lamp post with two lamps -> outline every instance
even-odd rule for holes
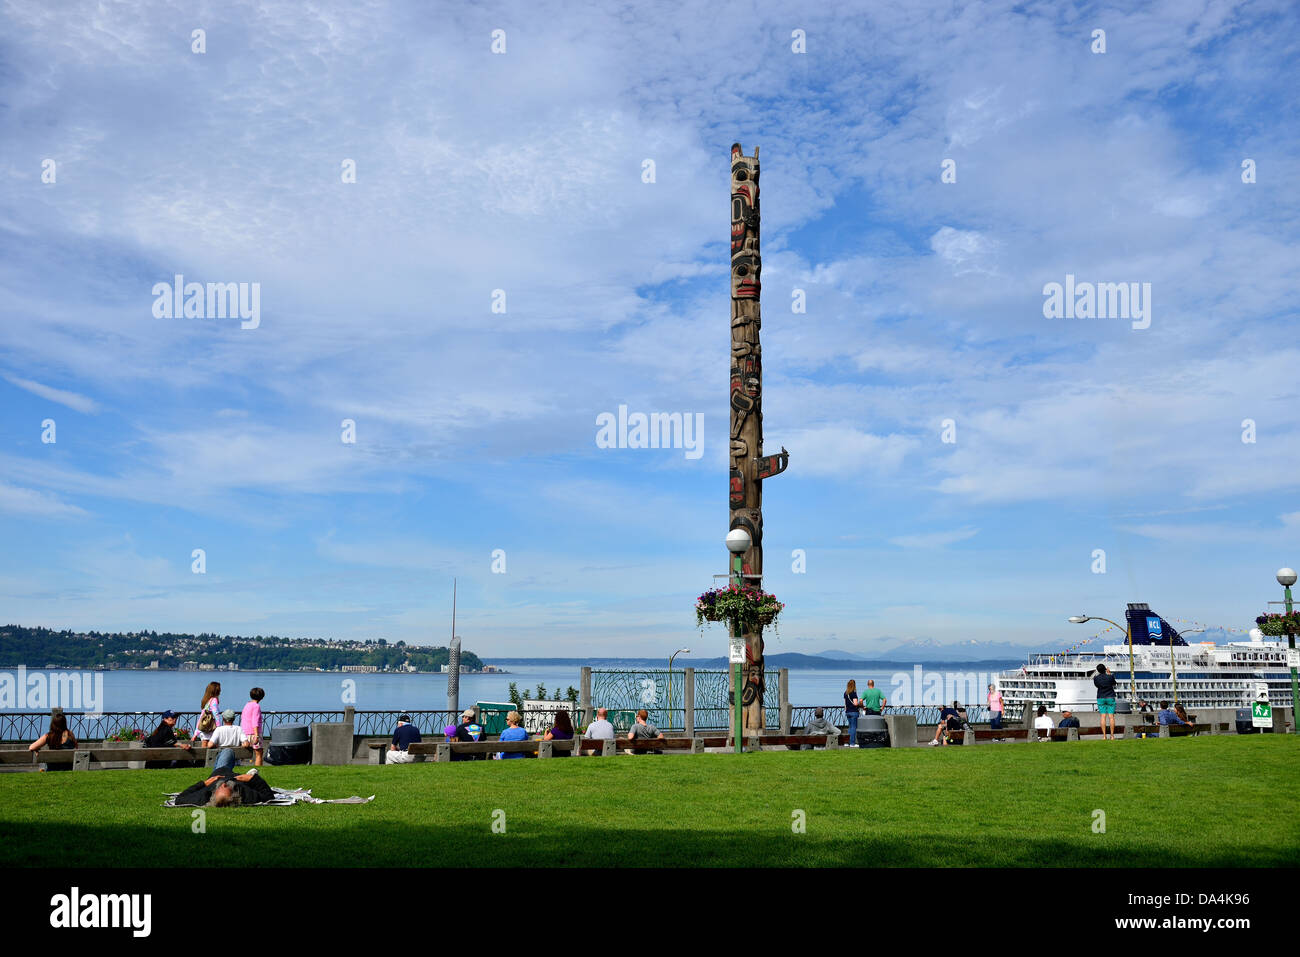
[[[1085,623],[1091,621],[1104,621],[1124,631],[1129,648],[1130,666],[1130,708],[1137,699],[1135,687],[1135,676],[1134,657],[1131,632],[1128,628],[1104,617],[1080,615],[1081,616],[1072,616],[1067,620],[1071,623]]]
[[[739,621],[733,619],[729,624],[729,654],[732,674],[733,720],[734,753],[743,753],[742,677],[742,668],[745,658],[745,648],[742,628]],[[742,555],[750,548],[752,540],[748,531],[743,528],[735,528],[726,535],[726,547],[731,554],[730,583],[738,588],[744,585]]]
[[[1295,650],[1295,630],[1288,620],[1293,613],[1293,602],[1291,588],[1297,581],[1297,572],[1286,566],[1276,573],[1276,581],[1284,587],[1284,596],[1285,612],[1288,619],[1287,631],[1288,639],[1288,654],[1292,693],[1292,713],[1294,732],[1300,736],[1300,719],[1296,718],[1300,704],[1300,689],[1297,674]]]

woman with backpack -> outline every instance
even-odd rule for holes
[[[199,716],[194,737],[196,741],[203,741],[204,747],[211,738],[213,733],[221,723],[219,697],[221,686],[219,682],[213,681],[208,684],[202,697]]]

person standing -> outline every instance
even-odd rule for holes
[[[1107,738],[1107,724],[1109,720],[1109,740],[1115,740],[1116,686],[1114,675],[1110,673],[1104,664],[1097,664],[1096,669],[1096,674],[1093,678],[1093,683],[1097,690],[1097,707],[1100,717],[1103,740]]]
[[[241,729],[254,753],[254,765],[259,767],[263,764],[262,715],[260,704],[265,694],[264,690],[259,687],[255,687],[250,690],[250,699],[243,708],[241,718]]]
[[[989,684],[987,698],[988,706],[990,713],[990,728],[994,730],[1001,730],[1004,708],[1003,697],[994,684]]]
[[[859,709],[863,701],[857,696],[855,679],[849,679],[844,694],[844,705],[849,728],[849,742],[848,747],[857,747],[857,733],[859,717]]]
[[[196,725],[195,740],[201,742],[200,746],[205,746],[220,723],[220,711],[219,696],[221,692],[221,684],[214,681],[208,684],[201,700],[200,711]]]
[[[868,679],[867,690],[863,693],[861,698],[864,712],[869,715],[881,715],[887,700],[881,691],[875,687],[874,679]]]

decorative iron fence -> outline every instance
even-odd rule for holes
[[[70,731],[80,740],[101,740],[123,729],[138,729],[147,735],[161,722],[161,712],[65,712]],[[459,722],[459,713],[444,710],[414,711],[354,711],[354,734],[366,736],[391,736],[399,715],[406,713],[422,734],[430,737]],[[617,731],[627,732],[635,722],[635,710],[645,706],[652,722],[663,731],[683,731],[686,711],[680,706],[668,707],[665,686],[655,685],[663,697],[660,707],[637,701],[624,708],[609,707],[610,719]],[[50,712],[0,712],[0,741],[30,743],[49,730]],[[697,732],[728,729],[732,710],[726,701],[727,687],[719,681],[712,684],[709,693],[716,699],[720,687],[724,698],[721,704],[701,704],[699,674],[697,670],[695,725]],[[263,711],[263,729],[272,737],[279,724],[341,723],[346,713],[341,710],[321,711]],[[885,714],[914,714],[919,725],[938,723],[939,706],[885,707]],[[812,718],[816,706],[796,706],[791,709],[791,727],[804,728]],[[779,705],[774,694],[765,697],[766,724],[770,730],[780,727]],[[825,718],[843,728],[848,726],[843,706],[821,706]],[[971,723],[987,723],[989,709],[973,705],[967,709]],[[193,730],[199,712],[178,712],[178,727]],[[673,671],[674,705],[681,701],[680,672]],[[593,671],[593,700],[598,703],[608,699],[595,696]],[[654,672],[624,672],[628,675],[646,675]]]
[[[612,669],[592,669],[591,676],[592,706],[607,708],[616,730],[624,730],[632,724],[636,710],[643,708],[648,711],[650,721],[662,730],[683,730],[685,726],[685,678],[683,670],[651,669],[622,670]],[[694,669],[694,703],[697,727],[727,727],[730,703],[730,673],[726,670]],[[765,672],[764,705],[770,726],[779,723],[779,689],[777,672]],[[706,714],[710,716],[710,723],[704,724],[701,719]],[[720,721],[713,715],[720,712]]]
[[[78,740],[101,740],[123,729],[133,730],[138,729],[147,735],[157,728],[161,721],[161,712],[113,712],[87,713],[64,712],[70,730]],[[459,722],[459,714],[447,711],[358,711],[354,712],[354,734],[371,736],[391,735],[396,726],[397,717],[404,713],[409,714],[413,723],[425,734],[440,733],[445,726]],[[0,742],[32,742],[49,730],[50,712],[0,712]],[[338,723],[344,720],[345,712],[340,710],[324,711],[263,711],[263,730],[273,738],[275,727],[286,724]],[[178,712],[177,727],[194,731],[199,712]]]

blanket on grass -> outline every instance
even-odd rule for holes
[[[338,799],[322,799],[312,796],[310,789],[287,789],[272,787],[274,796],[271,800],[254,804],[239,806],[288,806],[298,803],[320,804],[324,803],[347,804],[362,804],[371,802],[375,799],[375,795],[365,798],[357,796]],[[175,805],[175,799],[181,792],[168,792],[164,794],[167,799],[162,806],[167,807],[192,807],[189,805]]]

